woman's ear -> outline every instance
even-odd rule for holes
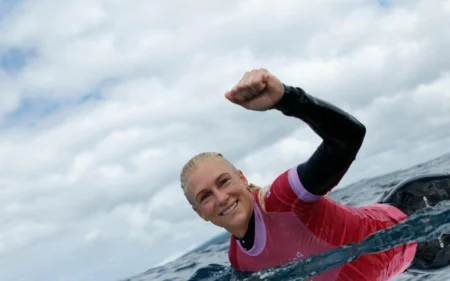
[[[246,186],[248,186],[248,181],[245,176],[241,170],[236,171],[238,172],[239,178],[243,181]]]

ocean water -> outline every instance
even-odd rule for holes
[[[229,234],[223,233],[174,261],[120,281],[179,281],[183,280],[195,281],[256,280],[301,280],[313,271],[326,269],[318,267],[314,269],[310,266],[321,265],[327,267],[335,265],[350,258],[352,253],[361,249],[375,250],[380,247],[385,248],[393,245],[380,245],[380,239],[373,239],[369,241],[363,241],[358,249],[345,248],[339,249],[333,253],[326,253],[320,257],[316,257],[323,262],[317,263],[314,259],[308,263],[304,261],[252,274],[241,274],[236,272],[231,268],[228,260]],[[407,169],[356,182],[344,188],[331,192],[328,196],[344,204],[355,206],[362,206],[375,202],[386,192],[403,180],[417,175],[440,172],[450,173],[450,153]],[[450,280],[450,270],[433,274],[414,275],[406,273],[391,280],[394,281],[404,281],[408,280],[415,281],[434,280],[439,281]],[[450,222],[450,208],[445,205],[441,212],[437,209],[433,215],[426,214],[439,226],[444,222]],[[393,237],[398,241],[406,240],[411,232],[398,228],[388,233],[379,233]],[[425,237],[424,227],[419,225],[420,217],[413,221],[412,217],[408,220],[415,229],[414,233],[421,237]]]

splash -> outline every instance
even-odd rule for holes
[[[370,254],[384,251],[394,247],[414,241],[421,242],[438,239],[444,233],[450,233],[450,201],[443,201],[433,207],[424,208],[400,223],[372,234],[359,243],[345,245],[335,249],[278,267],[273,268],[254,273],[232,271],[223,267],[220,274],[215,274],[212,276],[207,274],[203,275],[201,279],[193,277],[189,280],[209,280],[213,281],[236,280],[254,281],[261,280],[269,281],[282,280],[304,280],[344,264],[352,261],[365,254]]]

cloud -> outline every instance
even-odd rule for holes
[[[338,188],[353,181],[406,167],[448,152],[450,64],[450,37],[445,27],[449,25],[450,1],[392,1],[387,2],[346,0],[294,1],[169,1],[103,1],[99,0],[67,1],[19,1],[5,11],[0,6],[0,122],[0,267],[5,279],[24,280],[114,280],[136,274],[197,246],[223,230],[201,220],[187,203],[179,186],[179,173],[185,162],[195,154],[204,151],[219,151],[232,161],[256,184],[265,185],[283,171],[307,159],[320,143],[320,139],[302,122],[273,111],[263,113],[246,111],[226,101],[222,95],[250,69],[264,67],[279,77],[284,83],[302,87],[310,93],[348,110],[368,127],[366,140],[355,162]]]

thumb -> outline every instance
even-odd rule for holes
[[[233,97],[232,92],[233,91],[229,91],[225,93],[225,98],[226,98],[230,101],[237,104],[238,102],[239,104],[239,101]]]

